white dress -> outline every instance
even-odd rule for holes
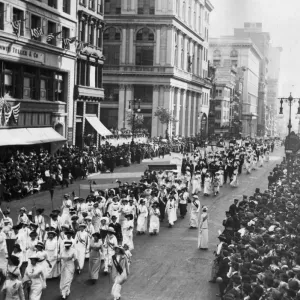
[[[123,245],[125,245],[126,244],[129,248],[129,250],[133,250],[134,249],[133,238],[133,232],[134,224],[133,220],[125,220],[123,223],[122,229],[123,241]]]
[[[76,234],[75,238],[75,242],[76,256],[77,257],[80,269],[83,269],[85,260],[86,254],[89,248],[89,240],[88,233],[85,231],[78,231]]]
[[[208,247],[208,215],[205,211],[201,214],[199,226],[198,241],[198,249],[207,249]]]
[[[154,230],[157,233],[159,233],[160,225],[160,212],[159,208],[151,208],[150,211],[150,220],[149,229],[149,233],[154,233]]]
[[[29,280],[31,281],[31,284],[29,296],[29,300],[40,300],[42,295],[42,290],[47,287],[45,281],[44,277],[44,273],[41,266],[39,265],[29,265],[26,269],[25,274],[23,279],[23,283]]]
[[[200,207],[200,201],[198,200],[194,200],[191,202],[190,217],[190,227],[197,228],[198,226],[199,215]]]
[[[233,176],[233,178],[230,184],[230,186],[234,187],[238,187],[238,175],[234,173]]]
[[[202,188],[201,190],[201,174],[198,174],[194,176],[192,180],[192,194],[196,194],[200,192],[201,192]]]
[[[71,284],[72,283],[75,271],[75,264],[74,262],[77,258],[75,249],[71,247],[70,249],[63,249],[61,255],[60,254],[61,262],[61,266],[60,287],[60,291],[62,296],[65,297],[69,296],[70,292]]]
[[[1,230],[0,235],[0,271],[4,276],[6,275],[5,273],[7,266],[7,261],[6,257],[7,253],[6,241],[6,237],[4,233]]]
[[[47,253],[48,259],[53,268],[49,269],[49,273],[47,274],[47,278],[55,278],[59,276],[60,274],[60,264],[58,263],[58,259],[59,243],[58,239],[56,237],[51,240],[49,239],[46,240],[45,245],[45,250]]]
[[[139,211],[139,213],[137,221],[137,231],[140,232],[146,232],[147,230],[147,224],[148,210],[146,206],[144,205],[139,205],[138,209]]]
[[[165,212],[166,212],[168,216],[168,220],[169,224],[173,226],[175,221],[177,220],[176,209],[176,204],[174,200],[169,199],[166,205]]]
[[[208,194],[208,196],[211,192],[211,178],[209,177],[205,177],[204,184],[204,194]]]

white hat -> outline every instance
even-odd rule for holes
[[[196,199],[199,199],[198,195],[193,195],[192,197]]]
[[[107,232],[114,233],[115,233],[115,229],[112,227],[108,227]]]

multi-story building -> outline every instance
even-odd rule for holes
[[[269,52],[269,61],[268,84],[267,110],[268,114],[267,115],[266,126],[268,130],[266,135],[273,136],[277,135],[277,125],[278,119],[277,121],[279,102],[278,98],[280,75],[280,67],[282,47],[270,47]]]
[[[38,145],[43,144],[44,148],[53,150],[58,145],[51,142],[63,142],[67,139],[72,144],[73,109],[74,65],[76,56],[74,38],[76,34],[76,3],[70,0],[39,0],[24,1],[12,0],[8,1],[0,0],[0,91],[2,99],[0,107],[1,112],[0,137],[0,146],[19,145]],[[2,118],[6,112],[8,117]]]
[[[211,94],[210,111],[210,116],[213,115],[214,119],[211,127],[209,123],[209,133],[212,134],[223,135],[227,135],[230,133],[231,123],[231,107],[234,99],[233,98],[235,94],[236,80],[237,70],[235,66],[219,66],[216,68],[215,75],[213,90]]]
[[[104,58],[103,54],[104,0],[77,0],[77,16],[78,20],[77,33],[78,40],[77,45],[77,62],[76,67],[74,104],[74,122],[73,141],[77,146],[81,147],[85,144],[92,144],[99,145],[100,136],[105,136],[111,134],[100,121],[100,101],[104,99],[104,92],[102,83]]]
[[[209,45],[209,59],[215,67],[220,67],[232,65],[239,68],[243,68],[243,87],[241,103],[242,107],[243,136],[254,135],[257,131],[258,96],[259,78],[260,62],[262,56],[258,48],[250,38],[239,38],[232,36],[226,36],[218,38],[211,38]]]
[[[107,128],[124,128],[128,127],[126,116],[130,100],[141,99],[141,113],[144,117],[144,125],[152,136],[164,135],[166,126],[161,124],[154,115],[157,107],[161,106],[169,109],[178,120],[170,131],[170,133],[183,136],[195,135],[201,132],[206,134],[211,83],[206,78],[208,74],[208,53],[209,15],[213,8],[209,0],[129,0],[125,1],[115,0],[106,0],[104,9],[106,25],[104,36],[104,54],[106,58],[104,69],[104,80],[105,96],[104,101],[101,105],[100,119]]]
[[[266,127],[266,110],[267,104],[268,82],[269,57],[270,37],[270,33],[262,31],[262,23],[244,23],[244,28],[240,28],[234,29],[234,36],[238,38],[251,38],[252,40],[259,50],[263,58],[260,60],[259,83],[258,101],[258,105],[257,134],[260,136],[264,136]]]

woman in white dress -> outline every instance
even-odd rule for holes
[[[19,279],[21,275],[19,270],[20,269],[16,268],[10,272],[8,272],[6,281],[4,283],[2,290],[4,300],[25,300],[25,298],[23,288],[22,281]]]
[[[125,253],[125,252],[124,248],[123,248],[119,246],[115,247],[115,255],[113,255],[112,260],[113,264],[112,265],[112,282],[114,283],[112,287],[111,293],[114,299],[115,300],[121,299],[121,290],[122,286],[127,280],[127,278],[129,274],[129,268],[128,259]]]
[[[209,174],[207,174],[205,175],[204,184],[204,196],[209,196],[211,192],[211,182],[212,182],[211,178]]]
[[[230,186],[233,187],[238,187],[238,170],[234,170],[233,174],[233,178],[231,182],[230,181]]]
[[[198,226],[199,215],[200,209],[200,203],[199,199],[197,195],[193,195],[192,198],[193,198],[191,202],[190,217],[190,221],[189,226],[190,224],[190,229],[196,229]]]
[[[219,174],[220,186],[221,188],[224,184],[224,171],[221,167],[219,171],[218,170]]]
[[[42,264],[38,263],[39,257],[36,255],[34,255],[29,258],[30,259],[30,263],[26,269],[25,274],[23,280],[24,283],[30,281],[31,281],[30,288],[29,296],[29,300],[40,300],[42,295],[42,291],[46,288],[46,281],[44,277],[44,273],[42,268]]]
[[[145,234],[145,233],[147,229],[147,224],[148,210],[145,204],[145,203],[144,199],[140,199],[140,205],[138,206],[139,216],[138,214],[137,225],[137,234]]]
[[[86,225],[87,224],[82,223],[80,224],[79,225],[79,230],[76,234],[75,239],[75,246],[77,253],[76,257],[78,260],[80,269],[83,269],[85,260],[86,254],[89,248],[89,243],[88,245],[89,239],[88,233],[85,231]]]
[[[77,258],[76,251],[74,247],[72,247],[72,242],[70,241],[65,241],[64,244],[64,249],[62,249],[62,251],[60,255],[60,259],[62,267],[61,266],[60,287],[60,291],[62,298],[62,299],[66,299],[70,294],[70,290],[76,268],[77,269],[79,273],[81,269],[80,270],[79,264]]]
[[[170,228],[175,224],[173,223],[177,220],[176,209],[176,204],[174,196],[170,196],[167,202],[166,206],[165,211],[168,217],[169,227]]]
[[[2,276],[5,276],[7,265],[7,260],[6,258],[7,254],[6,237],[5,232],[4,234],[1,227],[0,229],[0,272]]]
[[[102,241],[100,237],[100,234],[101,233],[97,232],[92,235],[92,237],[90,245],[89,266],[89,276],[92,281],[94,285],[98,279],[101,265],[101,252],[103,252],[103,245]]]
[[[38,242],[35,247],[36,247],[36,253],[32,255],[35,256],[38,258],[37,264],[41,269],[43,273],[43,277],[45,286],[46,286],[46,280],[47,276],[52,268],[52,266],[50,262],[49,261],[47,252],[46,252],[44,247],[44,243],[40,242]],[[30,265],[31,261],[31,259],[29,263]]]
[[[196,173],[193,177],[192,182],[192,194],[196,194],[202,191],[201,186],[201,173],[200,171],[196,171]]]
[[[126,215],[125,216],[125,220],[123,223],[122,229],[123,241],[123,245],[127,245],[130,251],[134,249],[133,238],[133,231],[134,225],[133,216],[132,214],[128,214]]]
[[[270,154],[271,153],[267,150],[265,154],[265,161],[268,162],[269,162]]]
[[[48,236],[47,240],[45,242],[45,250],[47,253],[48,259],[52,267],[47,275],[47,279],[50,278],[55,278],[59,276],[60,274],[60,266],[58,262],[59,242],[55,232],[53,231],[49,231],[47,236]]]
[[[159,233],[160,225],[160,211],[158,207],[158,203],[156,202],[155,201],[152,205],[152,206],[150,209],[150,216],[149,233],[151,235],[155,235]]]
[[[44,239],[45,229],[46,225],[45,224],[45,219],[43,214],[44,210],[45,209],[39,208],[36,211],[35,222],[38,226],[37,232],[39,241]]]
[[[206,206],[202,207],[202,213],[200,219],[199,227],[198,240],[198,249],[205,250],[209,249],[208,248],[208,215],[207,210],[208,210]]]

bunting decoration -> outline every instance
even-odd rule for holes
[[[31,31],[31,37],[37,39],[43,35],[43,31],[42,28],[38,27],[39,28],[33,28],[29,31]]]
[[[52,41],[54,39],[59,35],[61,34],[61,31],[56,33],[51,33],[47,35],[47,39],[46,40],[48,43]]]
[[[13,26],[13,31],[18,38],[19,38],[20,34],[21,22],[21,20],[19,20],[11,22],[12,28]]]
[[[76,37],[72,37],[74,38],[63,38],[63,47],[64,49],[68,49],[70,44],[74,43],[76,41]]]
[[[88,43],[84,43],[80,41],[76,41],[78,42],[76,49],[76,53],[79,54],[87,45],[88,47]]]
[[[14,106],[11,106],[3,97],[1,98],[0,99],[0,125],[4,126],[8,126],[10,122],[10,121],[14,121],[14,123],[17,123],[18,121],[20,110],[20,103],[19,103]]]

